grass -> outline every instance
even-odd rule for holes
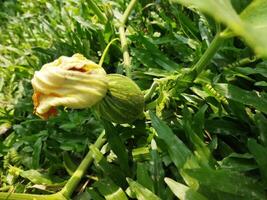
[[[259,45],[260,37],[253,43],[251,39],[255,37],[250,19],[256,20],[255,24],[264,25],[265,14],[255,9],[253,13],[249,10],[245,17],[241,13],[241,20],[253,30],[238,32],[238,25],[224,19],[231,12],[221,5],[218,9],[223,9],[224,16],[213,19],[213,13],[207,10],[208,0],[198,5],[197,1],[111,1],[73,0],[61,1],[21,1],[5,0],[0,2],[0,103],[0,199],[30,199],[37,198],[113,200],[130,199],[146,200],[160,199],[169,200],[178,198],[183,200],[266,199],[266,180],[267,122],[266,118],[267,106],[266,84],[267,78],[266,57],[262,50],[264,43]],[[100,62],[108,73],[126,74],[137,83],[144,93],[145,103],[144,117],[130,124],[115,124],[99,119],[90,109],[76,110],[60,108],[59,115],[46,121],[40,119],[33,114],[31,79],[35,70],[39,70],[43,64],[50,62],[62,55],[70,56],[77,52],[96,62]],[[239,14],[251,1],[233,1],[233,7]],[[104,135],[104,131],[106,143],[91,145]],[[188,2],[197,9],[191,10],[186,7]],[[261,8],[266,11],[264,1]],[[254,9],[261,0],[256,1]]]

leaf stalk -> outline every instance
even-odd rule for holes
[[[222,43],[224,39],[221,35],[219,31],[215,36],[207,50],[206,50],[202,56],[195,65],[192,69],[192,71],[196,71],[196,74],[199,75],[206,67],[210,61],[219,49],[220,48]]]
[[[125,30],[125,25],[127,21],[130,14],[138,0],[131,0],[125,11],[122,16],[120,20],[119,27],[119,33],[121,44],[121,46],[123,54],[123,63],[126,74],[129,77],[131,77],[131,60],[128,48],[127,40]]]

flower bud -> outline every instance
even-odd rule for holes
[[[55,106],[65,106],[71,108],[84,108],[91,107],[102,99],[106,94],[108,85],[106,78],[106,74],[103,68],[95,63],[87,59],[80,54],[76,54],[71,57],[62,56],[56,60],[43,66],[40,71],[36,71],[32,80],[32,83],[34,91],[33,97],[34,107],[34,112],[42,118],[46,119],[50,116],[56,114]]]
[[[128,77],[117,74],[109,74],[107,76],[108,86],[108,90],[106,96],[98,103],[93,107],[99,114],[103,118],[110,121],[117,123],[129,123],[139,118],[143,112],[144,106],[144,97],[139,87],[130,79]]]

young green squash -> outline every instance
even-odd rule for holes
[[[143,114],[144,104],[144,97],[139,87],[129,78],[125,76],[117,74],[108,74],[107,77],[108,89],[105,97],[98,103],[94,107],[98,114],[104,119],[117,123],[128,123],[132,122],[137,119]]]

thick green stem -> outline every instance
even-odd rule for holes
[[[79,183],[81,179],[84,175],[89,165],[92,163],[93,159],[93,153],[90,151],[89,151],[86,156],[80,164],[76,170],[66,184],[59,193],[68,198],[70,197]],[[104,137],[105,133],[103,132],[98,138],[95,143],[95,145],[97,148],[101,148],[105,141]]]
[[[87,2],[90,7],[94,12],[102,23],[105,24],[107,22],[107,18],[106,17],[94,1],[95,0],[87,0]]]
[[[28,194],[12,193],[4,192],[0,192],[0,200],[68,200],[64,196],[58,193],[51,195],[40,195]]]
[[[210,61],[216,53],[220,47],[224,39],[225,38],[220,35],[220,32],[218,32],[208,48],[204,53],[200,59],[193,68],[192,71],[195,71],[198,76],[206,67]]]
[[[69,199],[85,173],[89,165],[92,163],[93,159],[93,152],[89,151],[86,156],[78,167],[73,174],[66,184],[62,189],[62,190],[55,194],[49,195],[45,195],[25,194],[16,193],[4,192],[0,192],[0,200],[51,200],[67,200]],[[102,147],[105,141],[104,137],[105,133],[103,131],[98,138],[95,143],[95,147],[100,148]]]
[[[206,67],[209,63],[210,61],[219,49],[221,45],[225,38],[221,33],[220,29],[220,25],[217,25],[217,33],[214,38],[210,45],[199,60],[198,61],[190,70],[190,71],[182,75],[189,77],[188,78],[188,83],[191,83]],[[154,82],[151,87],[151,88],[147,94],[146,93],[145,97],[146,102],[150,97],[157,87],[158,85]],[[179,80],[179,78],[181,74],[180,73],[177,77]],[[186,86],[181,86],[184,87]]]
[[[131,64],[130,53],[129,55],[127,40],[125,32],[125,25],[127,21],[130,14],[134,7],[137,2],[137,0],[131,0],[124,13],[123,14],[122,18],[120,20],[119,29],[119,33],[121,42],[121,46],[123,54],[123,61],[124,68],[128,77],[131,77]]]
[[[121,46],[123,54],[123,65],[127,76],[130,77],[131,77],[131,62],[129,53],[128,48],[127,39],[125,34],[125,30],[124,26],[120,26],[119,29],[119,33],[121,44]]]

